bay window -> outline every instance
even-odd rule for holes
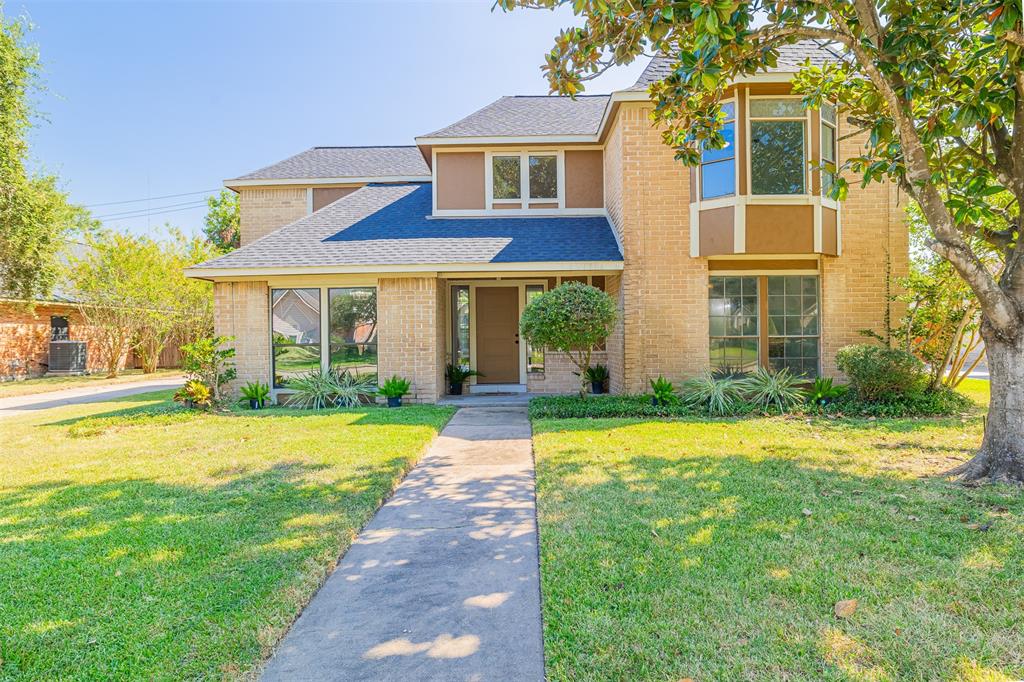
[[[722,103],[721,108],[726,120],[722,128],[721,133],[726,142],[726,146],[721,149],[706,149],[702,151],[700,171],[701,185],[701,198],[705,200],[735,194],[736,163],[735,142],[735,102]]]
[[[758,98],[750,98],[750,169],[751,193],[755,195],[794,195],[806,193],[807,169],[806,136],[806,113],[799,98]]]
[[[785,367],[796,376],[811,379],[819,373],[820,332],[819,278],[815,275],[744,275],[740,276],[711,276],[709,284],[709,329],[710,365],[712,370],[732,374],[739,374],[755,370],[759,366],[766,366],[777,372]]]
[[[286,387],[290,379],[320,367],[320,290],[315,288],[297,289],[272,289],[272,337],[273,383],[275,388]]]
[[[821,187],[823,196],[828,196],[834,183],[835,176],[834,174],[837,156],[837,111],[834,105],[827,103],[823,103],[820,110],[821,124],[821,156],[824,167],[821,172]]]

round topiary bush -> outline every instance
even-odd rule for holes
[[[616,310],[614,301],[610,296],[596,288],[579,282],[567,282],[537,297],[526,306],[520,321],[520,332],[522,337],[535,346],[558,352],[566,353],[579,370],[581,383],[580,394],[585,396],[587,383],[586,376],[594,348],[605,341],[611,332],[616,320]]]
[[[919,395],[925,390],[926,384],[925,368],[923,363],[913,355],[904,351],[871,344],[858,344],[841,348],[836,355],[837,366],[848,377],[851,388],[861,400],[871,401],[886,400],[895,397]]]

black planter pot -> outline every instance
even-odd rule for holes
[[[603,394],[604,392],[604,381],[592,381],[591,383],[592,393],[596,395]]]
[[[194,400],[186,399],[184,402],[185,407],[188,409],[193,409],[195,406]]]
[[[461,383],[455,384],[457,383],[451,383],[449,387],[449,393],[452,395],[463,395],[463,384]]]
[[[263,401],[256,399],[249,399],[249,405],[250,409],[255,410],[262,409],[263,405]]]
[[[394,408],[402,406],[402,400],[401,396],[393,397],[388,396],[387,399],[387,404],[389,408]]]

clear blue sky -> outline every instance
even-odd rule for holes
[[[433,131],[506,94],[547,94],[547,85],[538,69],[558,30],[575,22],[570,12],[519,11],[509,14],[491,11],[491,0],[400,2],[383,1],[302,3],[240,2],[49,2],[6,0],[6,15],[27,14],[37,27],[29,39],[40,47],[48,90],[38,100],[46,118],[32,134],[32,154],[37,164],[59,174],[75,202],[91,206],[96,216],[158,208],[204,198],[200,195],[105,206],[95,205],[220,188],[223,181],[316,145],[412,144],[412,137]],[[178,212],[104,220],[108,226],[142,232],[159,228],[166,220],[189,231],[200,230],[205,208],[187,208]],[[588,92],[603,93],[632,84],[645,63],[638,63],[608,73],[588,86]]]

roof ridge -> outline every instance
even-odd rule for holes
[[[311,149],[406,149],[415,148],[417,145],[385,145],[317,145],[310,148]]]

